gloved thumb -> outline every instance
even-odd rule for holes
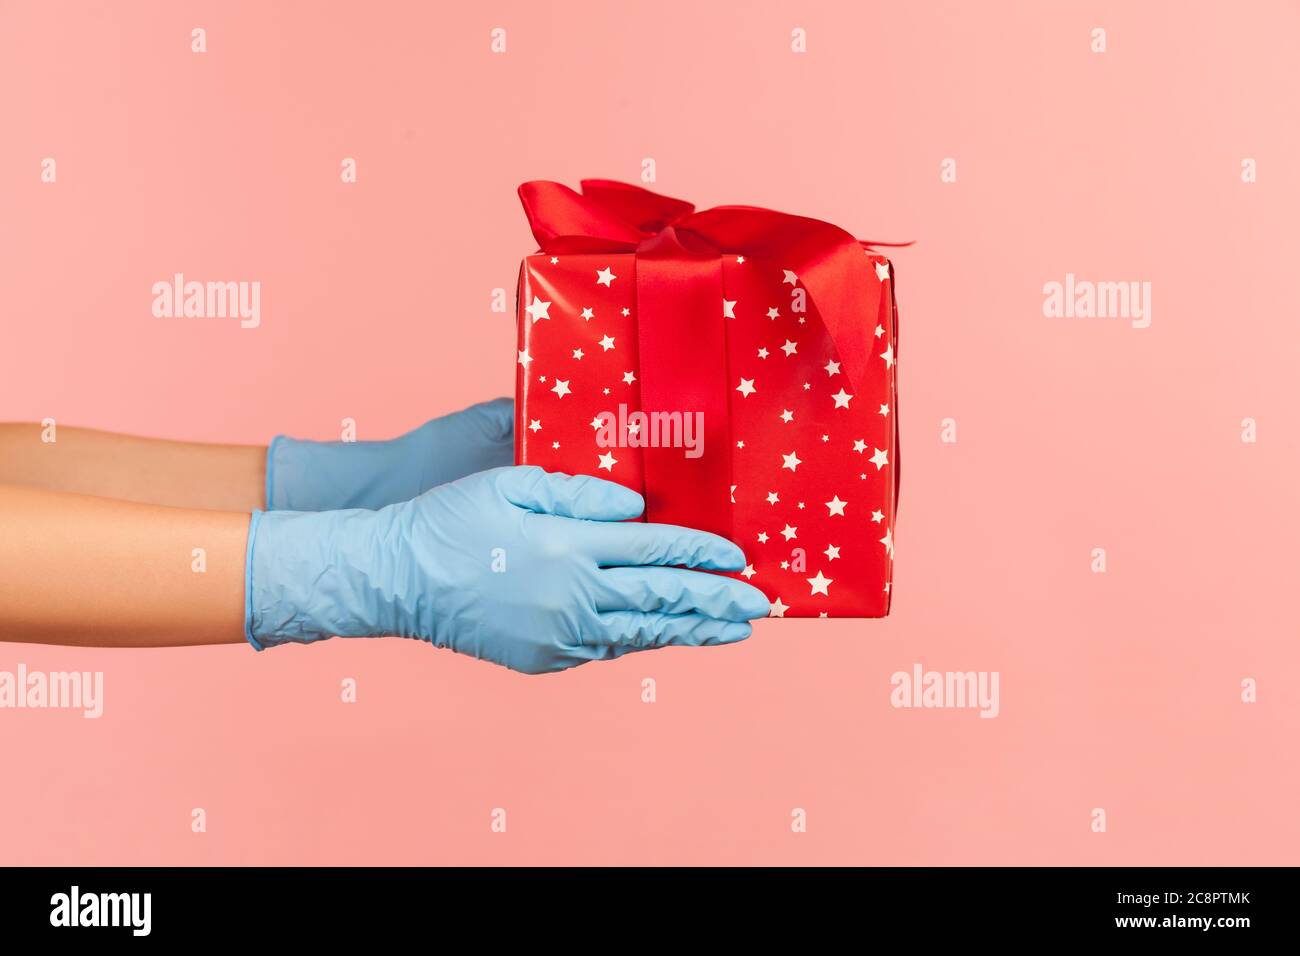
[[[588,476],[571,476],[561,473],[549,473],[536,466],[516,466],[502,469],[497,486],[506,499],[517,506],[538,513],[593,520],[618,521],[639,517],[644,510],[644,500],[640,494],[616,483]]]

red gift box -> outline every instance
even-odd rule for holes
[[[557,183],[527,182],[519,191],[541,251],[524,259],[519,281],[516,425],[516,461],[554,471],[603,477],[636,489],[646,500],[645,519],[714,531],[733,540],[747,555],[742,576],[767,594],[776,617],[879,617],[889,613],[898,468],[895,363],[897,318],[890,261],[829,223],[752,207],[720,207],[696,213],[691,205],[618,182],[584,181],[581,195]]]

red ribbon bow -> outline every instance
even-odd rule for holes
[[[644,449],[646,518],[729,534],[730,526],[730,447],[726,374],[721,257],[724,252],[762,259],[793,273],[813,303],[836,348],[848,380],[860,389],[867,378],[872,337],[863,327],[879,313],[883,286],[864,255],[864,247],[890,244],[861,242],[843,229],[822,221],[751,206],[721,206],[698,212],[692,204],[612,180],[582,180],[582,194],[556,182],[536,181],[519,186],[519,195],[541,251],[548,254],[635,253],[642,407],[648,411],[704,411],[705,447],[716,451],[694,460],[685,458],[679,449]]]

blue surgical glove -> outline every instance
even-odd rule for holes
[[[502,397],[435,419],[395,439],[384,441],[349,442],[318,442],[278,436],[271,443],[267,456],[266,509],[270,510],[320,511],[351,508],[376,509],[413,498],[433,487],[479,471],[510,464],[513,460],[514,401]]]
[[[625,521],[640,515],[645,504],[638,493],[606,480],[548,473],[532,465],[493,469],[437,487],[417,498],[376,510],[254,513],[247,554],[246,634],[255,648],[291,642],[311,642],[335,635],[351,637],[394,635],[414,638],[527,673],[544,673],[659,646],[727,644],[744,639],[752,632],[748,620],[768,614],[770,604],[758,589],[736,579],[686,568],[737,571],[746,563],[740,548],[722,537],[681,527]]]

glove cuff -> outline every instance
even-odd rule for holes
[[[267,646],[254,636],[253,616],[254,601],[253,596],[253,563],[254,545],[258,528],[263,512],[255,509],[251,514],[247,540],[245,566],[244,636],[254,650],[261,651]],[[269,500],[269,484],[268,486],[268,502]]]
[[[375,547],[376,526],[388,512],[352,509],[316,513],[291,511],[255,512],[251,521],[245,572],[245,636],[256,650],[285,643],[311,643],[335,636],[360,637],[406,633],[400,615],[383,599],[373,579],[388,580],[394,577],[393,569],[387,565],[390,556]]]

